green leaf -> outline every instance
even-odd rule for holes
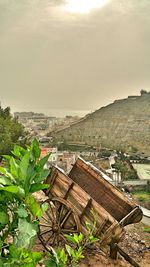
[[[97,238],[92,235],[90,237],[89,235],[89,240],[91,244],[99,241],[99,238]]]
[[[0,237],[0,254],[1,256],[3,242]],[[1,264],[0,266],[2,266]]]
[[[49,158],[50,154],[48,154],[40,160],[36,166],[37,170],[41,170],[45,165]]]
[[[38,217],[36,218],[40,219],[43,213],[41,208],[40,206],[32,195],[30,195],[26,197],[25,202],[26,204],[33,216]]]
[[[70,242],[74,244],[76,244],[76,242],[74,238],[74,236],[65,234],[66,239]]]
[[[81,232],[78,236],[79,243],[80,242],[83,240],[83,234]]]
[[[2,225],[6,225],[9,221],[9,217],[7,213],[3,211],[0,211],[0,224]]]
[[[33,181],[35,177],[37,172],[35,171],[34,167],[34,163],[30,163],[30,165],[28,166],[26,178],[24,181],[24,186],[23,186],[25,190],[25,191],[27,195],[29,193],[32,182]]]
[[[0,190],[6,191],[11,193],[16,194],[21,197],[23,197],[25,194],[24,190],[22,190],[24,189],[18,186],[6,186],[4,187],[0,187]]]
[[[11,173],[8,172],[7,169],[0,166],[0,173],[6,175],[4,176],[11,178],[9,179],[14,180],[14,178],[11,174]]]
[[[27,176],[27,170],[29,165],[30,153],[28,150],[26,153],[22,158],[20,164],[20,178],[24,180],[25,180]]]
[[[6,177],[2,176],[1,178],[0,176],[0,184],[5,185],[12,185],[12,183],[10,179]]]
[[[18,215],[20,218],[24,218],[28,217],[28,214],[26,210],[23,206],[20,206],[17,210]]]
[[[5,159],[10,160],[11,156],[9,155],[3,155],[3,159],[4,157]]]
[[[37,173],[37,174],[34,180],[36,181],[34,182],[38,182],[37,183],[42,181],[46,180],[46,179],[50,172],[51,171],[45,169],[43,170],[39,173]]]
[[[47,189],[51,186],[49,184],[45,184],[35,183],[36,184],[32,184],[30,189],[30,193],[36,192],[44,189]]]
[[[14,156],[16,156],[16,157],[21,159],[25,153],[26,151],[23,147],[16,145],[15,144],[13,151],[11,151]]]
[[[73,248],[72,248],[68,245],[66,243],[65,248],[66,246],[66,250],[70,257],[73,255],[73,250],[74,252]]]
[[[83,237],[82,233],[81,232],[78,236],[78,234],[74,234],[74,239],[77,244],[81,243],[79,242],[82,241]]]
[[[9,246],[9,256],[8,260],[12,267],[24,267],[36,267],[36,264],[41,260],[42,254],[39,252],[33,252],[25,248],[19,247],[19,248],[15,245],[13,244]]]
[[[1,174],[5,174],[6,176],[6,171],[7,173],[6,168],[0,166],[0,172]]]
[[[46,212],[48,208],[48,203],[46,202],[44,202],[41,206],[42,213]]]
[[[19,259],[21,255],[22,251],[22,250],[18,248],[13,244],[9,246],[9,251],[12,258],[17,259],[18,258]]]
[[[14,158],[12,156],[10,159],[10,171],[12,175],[16,178],[18,178],[18,173],[19,167]]]
[[[27,219],[21,219],[20,217],[18,224],[18,229],[19,233],[15,241],[17,247],[22,248],[31,248],[35,240],[35,238],[37,234],[37,226],[38,226],[37,222],[31,223],[26,220]]]
[[[36,267],[36,263],[29,263],[21,265],[21,267]]]
[[[35,139],[34,139],[31,145],[31,149],[32,153],[36,160],[37,159],[40,157],[41,151],[40,147],[39,146],[39,142]]]

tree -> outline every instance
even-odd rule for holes
[[[148,92],[146,90],[142,89],[141,89],[140,93],[142,94],[140,95],[148,94]]]
[[[26,137],[26,133],[25,133],[23,125],[19,123],[17,119],[12,117],[11,112],[10,114],[10,109],[11,108],[7,107],[3,109],[0,105],[0,157],[5,154],[10,154],[10,152],[13,148],[15,144],[24,144]]]
[[[134,180],[138,179],[138,177],[136,171],[132,168],[130,166],[128,162],[126,161],[128,160],[125,160],[117,158],[115,163],[111,166],[116,170],[117,173],[121,173],[121,175],[122,181],[127,180]]]
[[[102,150],[104,151],[100,151],[98,154],[98,158],[109,158],[111,155],[111,151],[107,150]]]

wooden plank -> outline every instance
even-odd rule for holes
[[[116,240],[114,241],[119,242],[125,234],[125,232],[123,228],[121,228],[117,222],[114,222],[107,230],[104,234],[100,241],[100,244],[103,246],[107,245],[105,244],[110,244],[112,240]]]
[[[110,248],[110,257],[115,260],[117,259],[117,255],[118,249],[116,245],[116,243],[112,242],[111,241]]]
[[[67,191],[66,192],[65,197],[64,195],[64,199],[68,199],[67,198],[70,192],[73,188],[74,184],[74,182],[72,182],[69,187]]]
[[[92,203],[92,199],[90,198],[89,198],[85,207],[80,215],[80,219],[81,221],[83,217],[87,210],[88,209],[90,208]]]
[[[100,236],[101,233],[107,223],[108,222],[109,222],[108,218],[105,218],[102,222],[97,229],[96,236]]]
[[[124,227],[125,226],[131,223],[140,221],[142,219],[142,215],[143,215],[142,211],[139,207],[135,207],[132,211],[123,218],[119,223],[120,225]]]

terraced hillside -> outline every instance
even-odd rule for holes
[[[140,96],[130,96],[126,99],[117,100],[113,103],[94,112],[86,116],[81,120],[77,123],[63,130],[53,133],[53,134],[57,139],[63,141],[64,139],[67,143],[86,144],[96,146],[107,147],[115,149],[126,148],[126,150],[136,151],[143,152],[149,156],[150,150],[150,93],[145,93]]]

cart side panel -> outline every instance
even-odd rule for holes
[[[119,222],[121,220],[129,213],[130,213],[135,206],[135,203],[130,202],[123,194],[112,185],[108,182],[91,168],[90,166],[86,165],[86,163],[80,159],[79,158],[69,174],[69,177],[79,185],[86,192],[95,200],[106,210]]]

